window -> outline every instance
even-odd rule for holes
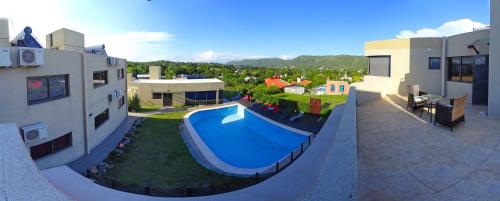
[[[41,144],[30,147],[30,151],[32,159],[37,159],[50,154],[55,153],[64,149],[68,147],[72,146],[72,134],[71,132],[62,136],[51,141],[46,142]]]
[[[191,105],[210,104],[215,104],[216,102],[216,91],[198,91],[196,92],[185,92],[185,104],[187,105]]]
[[[391,57],[389,56],[372,56],[368,57],[368,67],[369,75],[376,76],[386,77],[390,77],[390,65]]]
[[[344,91],[344,85],[340,85],[340,92],[343,93]]]
[[[438,70],[440,69],[441,61],[440,63],[441,58],[439,57],[429,57],[429,67],[427,67],[431,70]]]
[[[469,57],[452,57],[448,59],[448,81],[468,82],[472,82],[473,80],[474,57],[473,57],[467,56]]]
[[[93,73],[93,82],[94,88],[97,88],[105,85],[108,84],[108,80],[107,71],[98,71]]]
[[[153,93],[152,96],[153,99],[162,99],[162,94],[160,93]]]
[[[69,75],[60,75],[37,77],[27,77],[27,96],[28,104],[34,104],[53,100],[69,96]]]
[[[117,108],[121,108],[125,103],[125,96],[122,96],[118,101],[118,102],[119,107]]]
[[[124,69],[117,69],[117,76],[118,80],[120,80],[124,78]]]
[[[335,86],[333,83],[330,87],[330,91],[333,92],[335,92]]]
[[[105,110],[94,118],[94,123],[95,129],[96,129],[106,122],[109,118],[109,109],[107,109]]]

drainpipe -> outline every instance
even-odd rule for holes
[[[84,145],[85,155],[89,154],[88,137],[88,125],[87,102],[86,92],[87,88],[86,71],[85,72],[86,67],[86,63],[85,61],[86,57],[84,52],[82,52],[81,55],[81,70],[82,90],[82,98],[83,118],[83,122],[84,128],[83,126]]]
[[[446,96],[446,51],[447,47],[446,46],[446,42],[447,38],[443,36],[442,38],[441,59],[441,96]]]

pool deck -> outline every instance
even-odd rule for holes
[[[388,201],[398,200],[419,201],[477,201],[500,200],[500,119],[486,117],[481,113],[485,110],[485,106],[466,106],[465,123],[457,125],[451,133],[449,128],[441,126],[433,126],[426,111],[421,117],[405,110],[406,101],[404,97],[393,95],[357,107],[358,119],[358,142],[359,156],[358,183],[359,201],[381,200]]]

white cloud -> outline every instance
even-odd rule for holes
[[[289,55],[283,54],[284,55],[280,55],[278,58],[285,60],[290,60],[295,58],[296,56]]]
[[[230,61],[234,61],[246,59],[255,59],[268,58],[267,56],[259,55],[252,55],[246,54],[232,53],[216,52],[212,50],[208,50],[203,52],[195,54],[191,57],[183,59],[180,59],[180,60],[196,62],[210,62],[225,63]]]
[[[414,32],[410,30],[403,30],[395,37],[400,38],[406,38],[429,37],[438,37],[454,35],[467,32],[473,31],[474,28],[478,28],[488,26],[482,23],[473,21],[470,19],[459,19],[461,20],[450,21],[445,23],[439,27],[435,29],[429,28],[423,28]]]
[[[158,60],[167,58],[170,48],[168,42],[174,38],[172,34],[165,32],[155,31],[151,32],[147,31],[141,31],[125,30],[122,32],[98,29],[95,28],[99,22],[85,22],[75,21],[69,18],[72,10],[70,6],[71,2],[62,0],[48,0],[44,1],[34,0],[18,0],[12,1],[2,2],[0,8],[0,18],[8,18],[10,22],[10,38],[13,39],[26,26],[32,27],[34,36],[38,39],[42,46],[45,46],[45,36],[54,31],[63,27],[77,31],[85,34],[85,46],[89,46],[102,44],[106,44],[106,50],[109,55],[124,58],[133,61],[143,61]],[[105,22],[111,24],[114,22]]]

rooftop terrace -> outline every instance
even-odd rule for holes
[[[486,109],[480,106],[466,106],[466,123],[456,126],[451,133],[448,127],[436,126],[429,122],[429,116],[425,113],[420,117],[405,110],[406,98],[398,96],[387,96],[383,98],[357,107],[358,122],[357,126],[358,134],[358,195],[359,200],[427,200],[497,200],[500,196],[500,149],[498,145],[500,141],[500,119],[488,118],[480,113]]]

